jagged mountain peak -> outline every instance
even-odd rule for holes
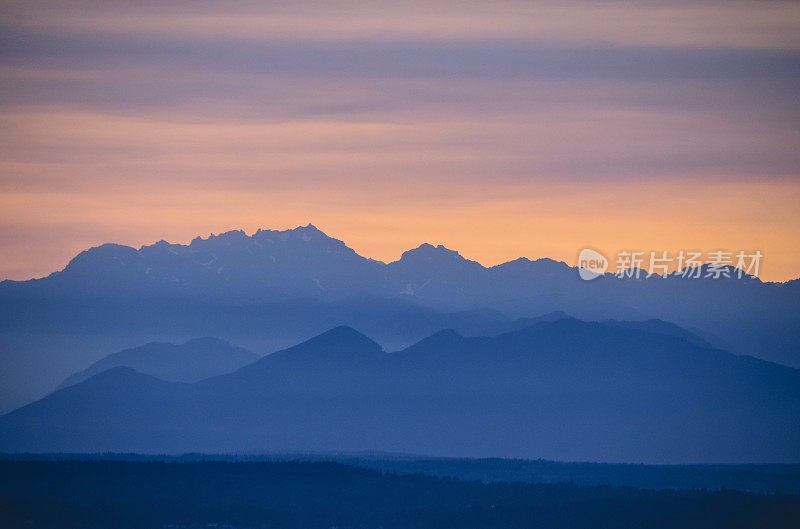
[[[421,244],[417,247],[403,252],[401,259],[415,257],[442,256],[446,256],[463,258],[457,251],[449,249],[442,245],[434,245],[426,242]]]
[[[727,280],[734,280],[751,281],[754,283],[761,283],[761,279],[757,277],[749,275],[744,271],[733,265],[714,265],[710,263],[704,263],[696,268],[685,268],[681,270],[673,272],[668,276],[680,279],[689,279],[693,280],[700,279]]]
[[[458,251],[449,249],[440,244],[435,246],[429,243],[424,243],[416,248],[404,251],[399,260],[391,264],[396,266],[415,265],[419,265],[456,264],[461,265],[465,264],[477,268],[484,268],[480,263],[464,258]]]
[[[352,286],[341,281],[341,277],[368,277],[383,264],[363,258],[342,241],[328,236],[312,224],[285,230],[258,230],[252,236],[239,229],[192,239],[189,244],[174,244],[164,240],[137,249],[115,244],[105,244],[82,252],[65,267],[66,276],[78,278],[80,282],[66,283],[67,288],[84,290],[88,287],[103,288],[109,291],[145,292],[155,288],[161,292],[194,289],[231,295],[259,288],[261,293],[304,296],[350,291]]]
[[[235,240],[247,238],[249,236],[241,229],[236,230],[230,230],[226,232],[221,233],[215,236],[213,234],[211,238],[230,239]]]
[[[499,272],[520,272],[522,273],[534,271],[538,273],[545,273],[552,274],[570,272],[574,269],[567,264],[567,263],[548,258],[539,258],[534,260],[524,257],[520,257],[513,260],[498,264],[489,269]]]

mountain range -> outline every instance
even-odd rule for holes
[[[562,317],[495,336],[465,337],[453,330],[442,330],[403,350],[387,354],[375,341],[349,327],[338,327],[292,347],[267,355],[233,372],[190,383],[165,381],[125,367],[114,367],[0,417],[0,451],[63,452],[216,453],[258,451],[356,452],[373,450],[467,457],[489,456],[614,462],[673,463],[800,462],[800,370],[715,349],[696,337],[676,333],[669,325],[586,322]]]
[[[686,279],[675,275],[646,278],[618,278],[609,274],[591,281],[580,280],[577,269],[555,260],[520,258],[488,268],[440,245],[424,244],[403,253],[400,259],[389,264],[363,257],[343,243],[311,225],[283,231],[260,230],[251,235],[235,231],[192,240],[190,244],[171,244],[163,241],[137,249],[109,243],[81,252],[62,270],[40,279],[0,282],[0,361],[6,368],[0,375],[0,413],[41,397],[65,378],[115,351],[153,341],[176,342],[209,335],[237,343],[261,354],[291,345],[339,325],[353,326],[372,337],[387,350],[402,349],[446,327],[466,336],[493,335],[524,327],[529,318],[560,311],[585,320],[645,321],[655,319],[672,322],[715,347],[800,368],[800,280],[771,284],[754,278]]]

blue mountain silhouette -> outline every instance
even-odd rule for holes
[[[741,357],[703,345],[691,337],[610,323],[586,322],[567,317],[490,337],[465,337],[452,330],[441,331],[401,351],[388,353],[368,337],[348,327],[338,327],[294,347],[271,354],[233,372],[190,384],[165,381],[118,366],[0,417],[0,451],[134,452],[327,451],[353,452],[375,450],[455,456],[490,456],[659,463],[674,462],[797,462],[800,437],[800,371],[749,357]]]
[[[138,347],[126,349],[110,355],[94,363],[86,369],[70,376],[61,383],[58,389],[78,383],[113,367],[122,366],[169,381],[193,382],[235,370],[258,359],[258,355],[239,347],[235,347],[224,340],[208,337],[191,340],[179,345],[162,342],[152,342]]]
[[[580,280],[576,269],[556,260],[520,258],[488,268],[440,245],[423,244],[389,264],[362,257],[342,242],[310,225],[282,231],[260,230],[250,236],[239,230],[193,240],[190,244],[171,244],[163,241],[137,249],[109,243],[80,253],[62,270],[40,280],[0,282],[0,360],[7,368],[0,376],[0,411],[44,395],[59,381],[102,357],[95,343],[101,335],[109,344],[102,354],[147,341],[177,341],[209,334],[265,352],[280,344],[296,343],[341,324],[362,330],[390,350],[403,348],[447,327],[467,336],[493,335],[526,327],[532,316],[560,311],[585,320],[646,321],[656,319],[691,330],[696,339],[767,360],[800,368],[800,282],[766,283],[756,279],[687,279],[674,275],[644,279],[621,279],[608,275],[589,282]]]

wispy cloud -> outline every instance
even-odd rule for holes
[[[632,239],[667,245],[690,232],[696,240],[752,241],[754,230],[769,229],[763,250],[777,257],[773,278],[798,276],[800,253],[791,242],[800,236],[800,216],[787,198],[798,196],[800,157],[800,4],[793,2],[561,2],[307,3],[123,2],[27,2],[6,2],[0,10],[0,158],[1,246],[9,257],[0,276],[37,276],[63,265],[64,256],[109,238],[135,244],[163,237],[191,238],[195,231],[319,222],[372,256],[386,258],[428,237],[469,251],[489,263],[518,252],[571,259],[572,246],[585,244],[588,232],[622,248]],[[570,213],[588,202],[601,204],[612,190],[620,204],[647,203],[646,208],[621,214],[612,208],[595,211],[591,218]],[[61,234],[34,248],[25,234],[37,230]],[[771,214],[768,226],[742,213],[742,209]],[[703,207],[697,193],[714,193]]]

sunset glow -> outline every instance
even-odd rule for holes
[[[0,279],[38,278],[59,269],[84,248],[112,241],[137,247],[163,239],[187,244],[193,237],[235,229],[286,228],[312,223],[369,258],[391,261],[423,242],[442,244],[488,266],[518,257],[551,257],[574,265],[579,248],[659,250],[698,249],[762,250],[762,278],[783,281],[800,277],[800,104],[800,8],[793,2],[677,3],[521,2],[440,4],[428,10],[385,2],[313,5],[192,2],[147,3],[134,11],[115,3],[65,2],[56,7],[41,2],[6,2],[0,10],[3,45],[0,54]]]

